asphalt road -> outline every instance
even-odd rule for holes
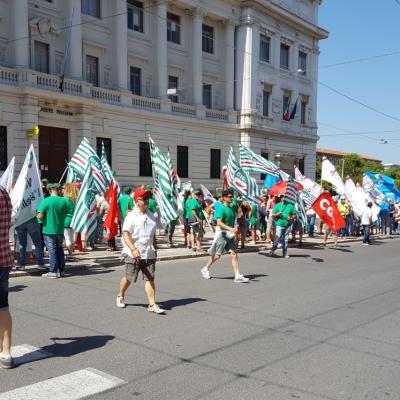
[[[206,259],[183,260],[159,263],[157,271],[158,303],[168,310],[165,317],[147,313],[142,281],[128,289],[126,310],[117,309],[115,305],[116,290],[124,267],[88,271],[58,280],[29,277],[11,280],[11,301],[14,320],[14,344],[17,353],[26,354],[16,358],[19,364],[14,370],[0,370],[0,399],[80,399],[87,395],[97,399],[270,399],[274,400],[299,399],[309,400],[326,399],[400,399],[400,279],[399,240],[391,240],[366,247],[357,243],[347,244],[337,249],[307,248],[290,250],[291,259],[269,258],[264,255],[248,254],[240,256],[242,272],[252,279],[249,284],[234,284],[228,255],[212,271],[213,278],[208,281],[201,279],[200,270]]]

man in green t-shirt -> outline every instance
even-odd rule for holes
[[[65,260],[63,247],[64,233],[64,225],[68,210],[68,205],[67,200],[63,197],[61,197],[61,185],[57,183],[47,185],[50,195],[50,196],[42,200],[38,209],[38,218],[43,222],[43,227],[44,241],[49,253],[49,261],[50,267],[48,273],[42,275],[43,277],[52,278],[56,278],[64,276]]]
[[[231,204],[234,196],[232,190],[225,190],[222,194],[222,203],[218,209],[216,217],[217,223],[217,227],[214,240],[209,252],[211,256],[208,260],[207,265],[201,269],[201,274],[204,279],[209,279],[211,278],[209,270],[212,264],[218,260],[224,252],[229,252],[231,256],[232,266],[235,275],[234,280],[235,283],[241,283],[248,282],[249,278],[244,277],[240,272],[239,267],[238,255],[236,251],[235,239],[238,229],[235,225],[236,217],[236,213]]]
[[[118,201],[118,205],[121,213],[122,218],[122,222],[126,218],[127,214],[134,208],[134,204],[133,199],[131,196],[131,188],[128,188],[124,190],[124,194],[122,195]]]
[[[187,203],[188,213],[188,217],[191,230],[191,234],[192,248],[193,251],[202,252],[201,245],[203,234],[203,220],[205,219],[204,214],[202,208],[203,194],[201,190],[196,190],[193,195],[191,199]]]
[[[268,255],[273,256],[277,248],[280,241],[282,245],[282,254],[284,258],[288,259],[289,257],[287,253],[288,243],[288,239],[292,224],[296,217],[298,213],[295,206],[293,204],[289,203],[283,197],[283,200],[275,205],[272,211],[272,218],[274,219],[276,227],[276,232],[275,237],[272,248]]]

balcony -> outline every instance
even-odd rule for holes
[[[0,67],[0,84],[22,87],[32,87],[53,92],[59,95],[66,94],[97,101],[104,104],[117,105],[154,112],[164,113],[186,117],[213,121],[225,123],[231,123],[236,124],[236,113],[231,113],[226,111],[206,109],[202,106],[196,106],[178,103],[173,103],[168,100],[163,100],[135,95],[128,91],[122,91],[96,87],[84,81],[78,81],[65,78],[63,84],[63,94],[60,88],[61,78],[55,75],[47,74],[32,70],[18,70],[4,67]]]

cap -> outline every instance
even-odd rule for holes
[[[347,198],[345,196],[341,196],[340,198],[341,200],[345,200]]]
[[[198,195],[199,196],[203,195],[203,192],[199,189],[195,191],[194,194],[194,195]]]
[[[143,188],[140,187],[136,189],[133,196],[134,198],[135,203],[139,197],[144,198],[149,198],[149,197],[151,194],[152,193],[148,190],[143,189]]]
[[[47,185],[47,189],[50,190],[56,190],[61,189],[61,184],[59,183],[51,183]]]
[[[149,184],[147,184],[143,186],[143,189],[150,191],[153,190],[153,185]]]

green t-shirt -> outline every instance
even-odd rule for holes
[[[236,213],[233,207],[229,207],[224,205],[225,204],[221,204],[221,205],[218,209],[216,217],[216,220],[221,219],[224,224],[231,227],[234,227],[235,223],[236,215]]]
[[[66,198],[65,199],[67,203],[67,214],[64,222],[64,226],[65,228],[69,228],[71,225],[72,220],[75,208],[75,203],[70,200],[71,199]]]
[[[153,198],[149,198],[148,206],[148,210],[153,213],[157,212],[156,211],[156,203],[154,199]]]
[[[189,202],[188,203],[188,207],[190,210],[190,218],[194,218],[192,211],[194,210],[200,219],[203,220],[205,219],[201,204],[199,202],[196,198],[191,198]]]
[[[286,227],[290,225],[293,221],[290,221],[286,218],[293,215],[297,215],[297,211],[293,204],[285,204],[281,202],[278,202],[274,207],[272,211],[272,214],[282,212],[282,213],[279,218],[275,220],[275,222],[277,226]]]
[[[125,219],[127,214],[128,209],[129,210],[131,210],[134,208],[134,204],[133,199],[130,195],[126,194],[123,194],[120,198],[118,202],[119,207],[121,212],[122,218]]]
[[[192,198],[188,198],[185,200],[184,198],[182,205],[183,212],[184,218],[184,219],[188,219],[193,218],[193,216],[191,210],[190,205]]]
[[[67,201],[64,197],[56,196],[51,196],[42,200],[40,204],[38,209],[38,213],[44,214],[44,218],[42,219],[43,225],[43,233],[50,235],[60,234],[60,235],[64,233],[64,227],[65,219],[68,213],[68,205]]]

